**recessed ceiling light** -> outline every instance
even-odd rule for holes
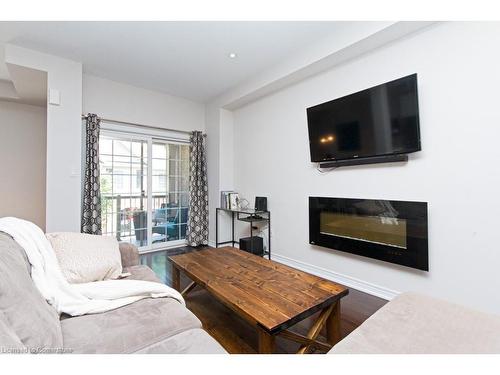
[[[233,52],[232,52],[228,54],[228,57],[232,59],[236,58],[237,56],[237,54]]]

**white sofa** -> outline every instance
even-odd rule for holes
[[[329,354],[449,354],[500,353],[500,316],[493,315],[480,312],[447,302],[415,293],[403,293],[384,306],[367,320],[358,328],[332,348]],[[492,292],[492,298],[497,298],[496,293]]]
[[[102,313],[70,317],[64,314],[60,317],[54,307],[48,304],[35,285],[31,277],[31,267],[24,251],[9,235],[0,232],[0,353],[25,353],[124,354],[129,353],[150,354],[226,354],[225,349],[203,329],[200,320],[185,307],[172,298],[144,299],[122,307]],[[120,248],[123,270],[132,274],[125,279],[134,279],[155,282],[161,282],[150,268],[139,264],[139,255],[136,246],[121,243]]]

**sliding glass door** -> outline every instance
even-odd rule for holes
[[[152,146],[152,174],[153,222],[152,230],[154,243],[180,240],[184,240],[186,236],[189,192],[188,194],[189,170],[189,146],[184,144],[175,144],[157,140],[154,140]]]
[[[115,236],[119,241],[126,241],[134,244],[144,251],[185,243],[189,197],[188,189],[189,175],[189,144],[144,136],[132,135],[116,132],[102,131],[100,139],[100,158],[103,235]]]

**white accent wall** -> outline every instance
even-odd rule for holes
[[[378,291],[379,295],[391,296],[394,292],[417,291],[488,311],[500,313],[500,299],[495,297],[500,281],[498,274],[500,259],[498,235],[500,231],[500,93],[500,23],[453,22],[438,24],[373,51],[234,111],[234,188],[251,202],[256,195],[267,196],[272,217],[273,252],[283,260],[345,280],[356,281],[361,289]],[[387,164],[344,168],[321,174],[310,161],[305,108],[413,73],[418,73],[422,151],[411,156],[408,164]],[[425,201],[429,203],[429,272],[424,272],[308,244],[308,196],[344,197]]]
[[[45,228],[45,203],[46,183],[45,176],[46,162],[46,108],[35,106],[4,101],[0,101],[0,159],[2,163],[1,170],[2,174],[0,186],[0,217],[13,216],[34,222],[41,228]]]

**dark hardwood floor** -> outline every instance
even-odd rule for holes
[[[187,307],[198,317],[203,324],[205,330],[211,334],[228,352],[237,354],[250,353],[256,353],[257,347],[257,333],[255,329],[219,302],[203,289],[196,287],[186,298]],[[387,301],[351,288],[349,295],[342,299],[341,312],[341,325],[342,337],[346,336],[386,303]],[[146,264],[153,269],[160,279],[164,281],[167,285],[171,285],[171,268],[167,256],[201,250],[201,248],[182,247],[141,255],[141,263]],[[278,337],[276,341],[277,353],[294,353],[298,348],[298,344]],[[290,328],[298,333],[305,334],[312,323],[316,319],[316,314]],[[190,281],[187,277],[181,274],[181,287],[186,286]],[[323,334],[322,341],[326,341]]]

